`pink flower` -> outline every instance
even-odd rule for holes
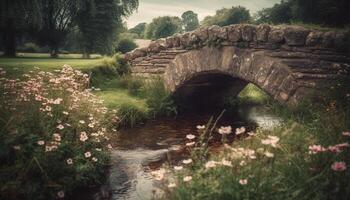
[[[342,151],[339,147],[335,146],[330,146],[326,149],[328,149],[328,151],[335,153],[341,153]]]
[[[97,162],[99,160],[95,157],[94,157],[91,159],[95,162]]]
[[[63,192],[62,190],[58,192],[57,195],[59,198],[64,198],[65,196],[64,190]]]
[[[331,167],[333,171],[342,171],[346,170],[346,163],[344,162],[334,162]]]
[[[317,153],[326,151],[326,149],[320,145],[311,145],[313,146],[309,146],[309,154],[317,154]]]
[[[195,138],[196,136],[192,134],[188,134],[187,136],[186,134],[186,138],[190,140],[196,139]]]
[[[219,128],[218,132],[221,134],[231,134],[232,132],[232,127],[231,126],[223,127],[223,126]]]
[[[174,183],[169,183],[168,186],[168,188],[172,188],[176,187],[176,184]]]
[[[80,141],[84,142],[89,139],[88,138],[88,137],[86,132],[81,132],[80,137]]]
[[[246,131],[245,127],[240,127],[242,128],[237,128],[236,131],[236,135],[239,135],[245,132]]]
[[[350,131],[345,132],[341,133],[345,136],[349,136],[350,138]]]
[[[248,181],[247,179],[240,179],[239,182],[241,185],[247,185]]]

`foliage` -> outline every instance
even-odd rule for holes
[[[0,101],[0,111],[5,114],[0,117],[0,158],[1,162],[0,171],[1,175],[0,182],[0,199],[54,199],[68,197],[78,188],[86,187],[102,183],[109,157],[107,152],[111,147],[108,143],[108,134],[118,121],[113,113],[107,113],[107,110],[95,96],[87,90],[88,76],[65,65],[61,71],[55,73],[39,71],[24,75],[24,80],[1,78],[0,88],[1,92]],[[1,70],[2,77],[6,72]]]
[[[133,38],[128,35],[126,36],[124,35],[120,37],[119,38],[116,45],[116,52],[119,52],[124,54],[133,50],[138,47],[136,43],[135,43]]]
[[[242,133],[237,130],[229,134],[235,134],[243,139],[234,140],[231,144],[224,144],[220,151],[213,152],[208,159],[198,159],[198,149],[203,133],[207,133],[208,125],[203,129],[199,128],[199,140],[189,150],[193,161],[184,170],[176,171],[170,170],[170,174],[164,183],[176,183],[176,188],[164,188],[167,192],[166,199],[257,199],[306,199],[349,199],[350,195],[349,188],[350,172],[347,168],[350,161],[348,155],[350,151],[350,126],[349,122],[350,106],[350,91],[349,80],[345,79],[331,86],[329,91],[323,91],[323,97],[312,103],[306,102],[295,108],[288,108],[274,105],[273,109],[286,118],[282,125],[272,130],[259,129],[254,132]]]
[[[142,38],[144,37],[144,33],[146,28],[147,23],[140,23],[138,24],[134,27],[128,30],[128,32],[133,33],[138,35],[138,38]]]
[[[138,0],[92,0],[90,1],[81,1],[80,8],[77,15],[77,23],[80,31],[82,35],[82,40],[83,50],[87,56],[93,52],[97,52],[103,55],[111,55],[114,51],[114,45],[116,41],[117,35],[123,28],[122,17],[129,16],[138,6]]]
[[[232,24],[245,23],[249,21],[250,20],[250,16],[249,9],[248,11],[245,7],[239,6],[238,7],[226,8],[221,9],[216,11],[216,14],[213,16],[209,16],[205,17],[201,24],[205,26],[217,25],[222,26],[226,26]]]
[[[153,19],[151,23],[147,25],[145,33],[145,37],[149,39],[155,39],[164,38],[172,35],[181,31],[181,22],[180,18],[176,17],[165,16],[163,17],[158,17]]]
[[[199,23],[198,18],[198,14],[197,14],[192,11],[187,11],[183,13],[181,17],[182,18],[182,22],[185,31],[192,31],[199,27]]]
[[[177,109],[175,104],[170,94],[170,93],[165,87],[163,80],[160,78],[155,78],[157,79],[150,80],[145,87],[146,102],[148,106],[150,114],[154,117],[159,116],[169,116],[176,115],[177,113]]]
[[[119,125],[123,127],[133,127],[137,124],[146,121],[146,119],[148,119],[147,113],[145,112],[137,106],[133,104],[125,103],[127,104],[123,104],[120,106],[119,107],[117,111],[119,116],[121,116],[120,120]]]
[[[350,8],[350,4],[345,0],[304,0],[286,0],[279,3],[280,4],[276,4],[271,8],[267,8],[262,10],[258,12],[257,19],[257,23],[271,23],[275,24],[284,23],[290,23],[295,21],[310,24],[310,23],[315,24],[338,27],[343,27],[349,24],[350,19],[350,15],[348,11]]]
[[[22,48],[19,49],[20,51],[25,52],[35,53],[40,52],[40,47],[34,43],[30,42],[26,43],[25,43]]]

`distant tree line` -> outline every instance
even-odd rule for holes
[[[2,37],[3,49],[5,56],[16,56],[16,51],[17,43],[23,40],[33,41],[42,46],[47,46],[52,57],[57,57],[60,48],[70,42],[67,46],[78,48],[84,53],[85,57],[89,57],[90,53],[112,54],[114,50],[114,46],[117,41],[117,34],[125,28],[121,18],[128,16],[138,7],[138,0],[0,0],[0,33]]]

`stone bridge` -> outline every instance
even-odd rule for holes
[[[197,102],[201,102],[205,99],[212,99],[208,102],[212,103],[224,93],[238,94],[249,82],[258,86],[276,100],[289,104],[294,105],[314,91],[323,91],[319,88],[324,80],[336,79],[342,76],[349,76],[350,68],[350,32],[325,32],[307,29],[299,26],[279,26],[239,24],[224,27],[214,26],[200,28],[192,32],[177,34],[167,38],[154,41],[146,48],[137,49],[125,56],[131,65],[133,75],[149,77],[162,75],[167,88],[177,96]]]

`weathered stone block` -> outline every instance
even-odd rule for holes
[[[322,41],[322,39],[323,33],[319,31],[313,31],[311,32],[310,32],[306,39],[306,45],[309,46],[316,46],[321,45]]]
[[[227,27],[228,35],[228,40],[231,42],[238,42],[242,40],[242,35],[240,27],[240,25],[231,25]]]
[[[302,27],[298,26],[291,26],[284,29],[284,37],[287,44],[287,45],[292,46],[301,46],[305,45],[306,38],[310,32],[310,30],[308,30]]]
[[[267,42],[268,40],[269,33],[271,29],[272,28],[268,25],[260,25],[257,27],[256,34],[258,43],[259,42]]]
[[[283,43],[284,41],[284,32],[282,28],[280,27],[273,27],[269,33],[268,41],[272,43]]]
[[[252,25],[242,25],[241,27],[242,37],[243,41],[249,42],[254,41],[256,41],[256,26]]]

